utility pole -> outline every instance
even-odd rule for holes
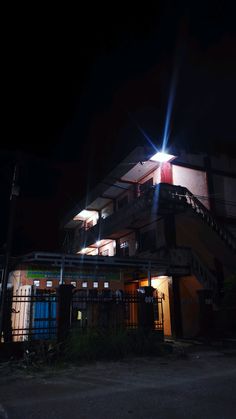
[[[16,200],[19,194],[19,188],[17,184],[19,175],[19,163],[16,163],[14,169],[10,198],[10,208],[9,221],[7,235],[6,250],[5,259],[5,263],[2,282],[1,289],[1,296],[0,319],[0,343],[4,329],[4,308],[6,307],[7,289],[9,270],[10,261],[12,246],[13,231],[15,211],[16,205]]]

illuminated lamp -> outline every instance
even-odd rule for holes
[[[161,163],[168,162],[174,159],[176,157],[173,155],[171,155],[167,153],[161,152],[157,152],[157,153],[153,155],[150,159],[152,161],[160,162]]]

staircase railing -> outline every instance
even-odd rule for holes
[[[168,184],[161,184],[160,194],[160,198],[181,204],[188,207],[191,207],[196,214],[211,227],[232,250],[236,252],[236,238],[224,227],[219,223],[214,215],[186,188],[181,186],[177,186]]]

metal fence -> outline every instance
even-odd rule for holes
[[[5,342],[16,342],[40,340],[56,339],[57,333],[57,322],[56,318],[57,304],[57,296],[55,292],[36,290],[29,286],[19,288],[21,289],[17,293],[8,292],[7,301],[4,317],[4,327],[2,339]]]
[[[65,337],[70,328],[80,328],[84,330],[88,330],[92,328],[112,330],[125,329],[132,330],[140,328],[150,329],[163,332],[163,314],[162,299],[155,295],[151,297],[141,293],[125,293],[121,291],[114,292],[109,290],[100,292],[93,290],[72,290],[70,299],[66,301],[67,308],[65,311],[65,299],[63,295],[58,292],[47,290],[39,290],[29,286],[22,286],[19,291],[13,294],[12,290],[8,290],[5,313],[4,314],[2,342],[18,342],[44,340],[55,340],[60,337],[60,329],[62,327]]]
[[[110,291],[99,293],[95,291],[88,292],[80,290],[76,290],[73,295],[72,302],[72,327],[83,328],[83,329],[90,328],[117,329],[121,328],[134,329],[141,327],[151,328],[155,330],[163,330],[163,312],[162,299],[157,296],[148,296],[137,293],[126,293],[119,291],[114,292]]]

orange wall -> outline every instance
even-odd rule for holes
[[[169,279],[170,278],[167,277],[163,278],[152,278],[152,287],[158,290],[159,295],[163,294],[162,307],[163,307],[164,327],[164,335],[167,336],[171,336],[172,333],[171,328],[170,308],[169,297]],[[140,286],[146,286],[148,285],[148,281],[146,280],[140,282]]]
[[[202,289],[202,285],[198,282],[195,276],[188,276],[180,278],[180,299],[182,319],[183,337],[193,337],[197,335],[199,331],[199,306],[197,290]]]
[[[109,289],[115,290],[124,288],[122,276],[120,280],[104,279],[104,280],[98,279],[100,280],[92,279],[82,280],[78,278],[78,280],[70,279],[66,279],[66,272],[65,275],[65,284],[71,284],[71,282],[76,282],[76,288],[82,289],[82,283],[87,281],[88,285],[87,289],[93,289],[93,283],[94,281],[98,282],[98,290],[103,290],[104,288],[104,282],[109,282],[109,287],[104,289]],[[34,286],[34,279],[28,278],[27,275],[27,270],[19,270],[13,272],[10,274],[11,280],[14,286],[14,292],[21,286],[29,285]],[[59,283],[59,279],[47,278],[40,278],[40,285],[37,289],[54,289],[58,287]],[[47,287],[46,284],[48,280],[52,281],[52,287]],[[36,272],[39,269],[35,269]]]

